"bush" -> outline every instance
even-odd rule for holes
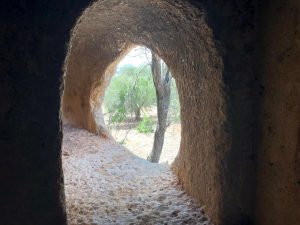
[[[149,117],[147,116],[145,116],[142,121],[140,121],[137,127],[137,130],[141,133],[149,133],[153,132],[154,121]]]
[[[107,88],[104,99],[104,103],[105,109],[109,115],[109,119],[110,123],[118,123],[124,121],[126,117],[126,110],[125,106],[126,96],[130,87],[128,83],[125,78],[120,76],[118,77],[114,76],[116,77],[113,77],[109,87]]]
[[[117,74],[113,77],[109,86],[107,89],[104,100],[104,104],[110,118],[110,122],[115,123],[121,122],[125,120],[129,115],[135,114],[136,118],[141,114],[141,110],[156,104],[155,88],[153,83],[151,71],[149,66],[142,66],[136,67],[129,65],[130,66],[125,66],[120,69]]]
[[[126,112],[125,107],[121,106],[116,109],[118,111],[114,112],[111,112],[110,115],[110,122],[113,123],[118,123],[123,122],[126,118]]]
[[[143,65],[139,66],[126,65],[118,69],[117,74],[112,79],[106,91],[104,99],[104,109],[107,113],[109,117],[109,123],[120,123],[125,121],[129,117],[135,116],[135,117],[138,122],[142,111],[153,106],[156,106],[156,93],[154,85],[150,66]],[[180,122],[180,106],[176,84],[174,77],[171,82],[171,90],[169,111],[167,119],[168,123],[175,123]]]

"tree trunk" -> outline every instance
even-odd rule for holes
[[[163,72],[161,68],[161,59],[156,54],[152,52],[152,64],[151,66],[154,85],[156,89],[157,105],[157,111],[158,119],[155,133],[153,146],[151,154],[146,158],[153,163],[158,163],[160,158],[161,153],[164,142],[164,137],[167,125],[167,117],[170,101],[170,91],[171,77],[168,69],[165,75],[162,74]]]
[[[139,109],[138,108],[135,112],[135,119],[136,121],[140,121],[141,119],[141,110]]]

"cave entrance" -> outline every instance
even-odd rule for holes
[[[199,9],[187,1],[171,1],[129,0],[125,1],[97,1],[82,14],[73,30],[65,65],[64,92],[62,98],[62,117],[64,121],[64,143],[63,147],[66,200],[70,224],[131,224],[160,224],[166,221],[191,224],[195,221],[207,223],[202,212],[189,196],[182,192],[177,184],[180,182],[189,195],[195,198],[199,204],[206,204],[206,212],[217,219],[222,216],[222,172],[218,163],[228,149],[220,150],[224,146],[228,146],[224,129],[227,119],[223,78],[223,62],[214,39],[212,31],[205,17],[204,9]],[[102,107],[106,90],[115,73],[118,64],[134,46],[145,46],[166,62],[176,82],[180,104],[181,130],[180,150],[172,165],[172,171],[164,165],[153,163],[135,155],[119,144],[112,138],[103,118]]]
[[[113,73],[107,73],[106,93],[98,101],[104,107],[94,107],[94,122],[102,129],[100,135],[75,126],[64,120],[63,133],[63,165],[65,181],[66,206],[69,224],[73,225],[82,224],[163,224],[167,222],[174,224],[178,223],[195,224],[208,224],[209,220],[202,210],[192,198],[184,192],[167,164],[171,164],[177,155],[180,142],[180,105],[175,80],[168,75],[170,92],[169,115],[166,119],[165,143],[159,163],[153,163],[146,159],[151,152],[157,118],[157,110],[156,91],[152,74],[153,60],[151,51],[144,47],[134,47],[127,55],[122,58]],[[162,74],[166,76],[169,72],[165,63],[160,59],[159,66]],[[104,122],[110,131],[104,131]]]
[[[121,60],[117,67],[115,74],[112,78],[109,85],[106,89],[102,109],[105,123],[111,134],[116,141],[141,158],[151,160],[149,156],[153,150],[154,141],[156,141],[155,147],[158,142],[162,141],[162,146],[161,154],[158,158],[160,163],[171,164],[177,155],[179,149],[181,136],[180,106],[176,83],[164,61],[161,58],[159,62],[162,84],[165,85],[164,108],[168,112],[165,119],[162,110],[158,110],[158,104],[157,100],[156,89],[153,78],[152,63],[152,51],[145,47],[136,46]],[[158,113],[161,113],[160,117],[162,121],[160,122],[163,134],[162,140],[155,140],[155,133],[159,133],[158,124]],[[95,113],[96,121],[101,119],[101,114]],[[161,152],[156,146],[156,151]]]

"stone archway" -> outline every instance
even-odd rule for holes
[[[78,21],[74,29],[66,64],[64,96],[62,100],[63,116],[68,123],[107,136],[104,124],[96,124],[93,113],[101,106],[101,99],[119,60],[135,45],[143,45],[151,49],[161,56],[167,64],[176,80],[181,104],[182,136],[179,154],[174,164],[173,169],[180,179],[187,191],[201,203],[206,205],[206,211],[217,222],[223,217],[225,212],[220,208],[222,199],[221,186],[221,172],[217,163],[223,155],[218,153],[219,145],[223,146],[224,153],[230,146],[223,127],[226,121],[226,105],[223,87],[223,66],[222,59],[215,45],[212,31],[206,21],[204,9],[197,8],[186,2],[137,0],[139,1],[123,1],[97,2],[87,9]]]

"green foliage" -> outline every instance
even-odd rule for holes
[[[126,118],[126,111],[124,107],[122,106],[121,106],[115,110],[118,110],[115,112],[111,112],[110,118],[112,123],[119,123],[125,120]]]
[[[114,123],[124,121],[129,114],[131,115],[156,104],[156,100],[155,89],[152,78],[151,70],[150,66],[142,65],[144,66],[135,67],[131,65],[127,65],[119,69],[117,73],[112,79],[110,85],[107,90],[105,95],[104,102],[105,107],[110,116],[110,121]]]
[[[104,103],[107,111],[109,114],[111,123],[115,123],[122,122],[126,117],[126,110],[125,106],[126,96],[129,89],[129,84],[123,81],[127,80],[123,78],[125,77],[117,77],[117,79],[113,77],[110,87],[107,89],[106,94],[104,99]]]
[[[139,122],[137,129],[140,133],[148,133],[153,132],[154,121],[149,117],[147,116],[145,116],[142,121]]]
[[[122,145],[126,144],[126,140],[124,139],[120,140],[122,141],[118,141],[118,144]]]
[[[151,71],[149,66],[147,66],[140,74],[139,72],[142,68],[140,70],[133,74],[131,79],[132,81],[132,88],[129,92],[127,96],[127,100],[125,103],[126,109],[127,109],[129,113],[134,113],[141,110],[143,108],[147,108],[156,104],[156,98],[154,85],[153,83]]]
[[[154,85],[150,66],[143,65],[137,67],[130,65],[126,65],[120,68],[119,68],[116,74],[112,79],[109,86],[106,91],[104,99],[104,109],[108,114],[110,123],[119,123],[125,121],[127,117],[133,116],[136,112],[140,112],[146,109],[156,105],[156,94]],[[170,105],[167,119],[169,123],[180,122],[180,106],[176,84],[173,77],[171,83],[171,88]]]

